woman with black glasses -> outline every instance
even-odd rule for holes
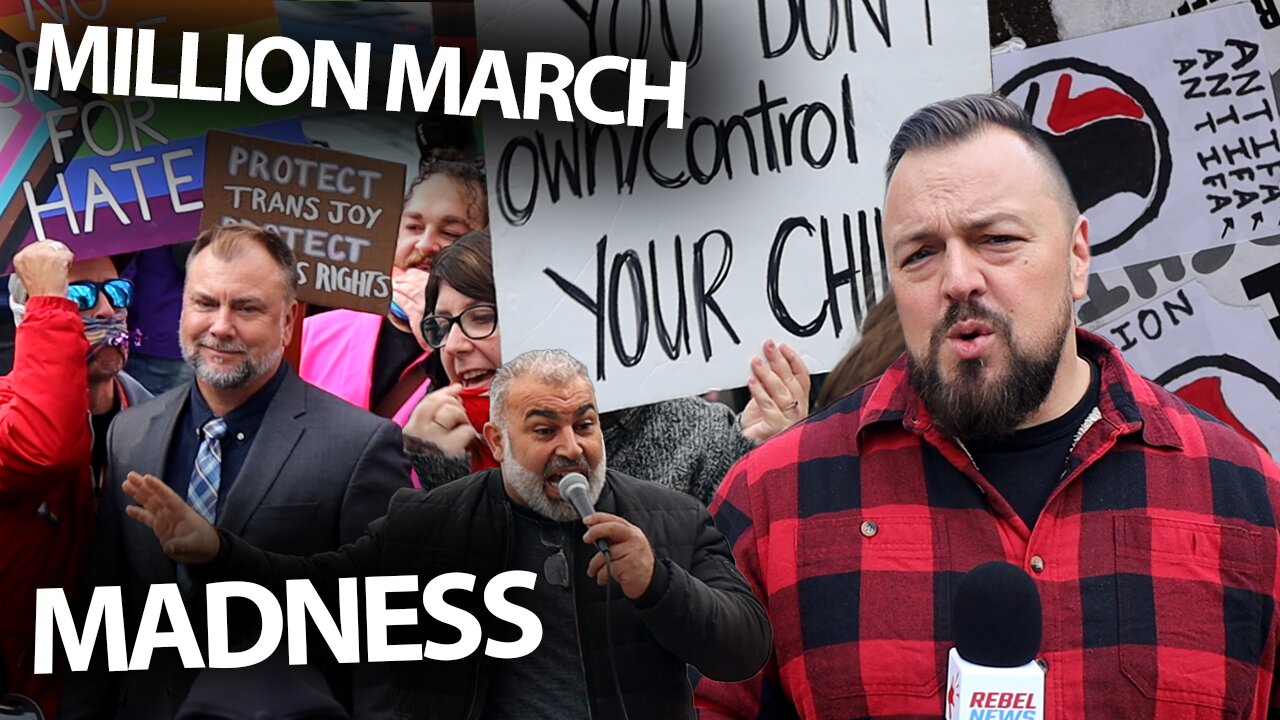
[[[480,434],[489,416],[488,387],[501,361],[490,239],[487,231],[477,231],[464,236],[438,254],[425,290],[425,305],[429,313],[414,329],[420,343],[437,351],[449,384],[435,387],[416,407],[405,427],[405,444],[424,488],[435,487],[478,470],[499,467]]]
[[[437,349],[450,383],[428,394],[415,409],[404,429],[406,449],[425,488],[435,487],[481,469],[498,467],[480,433],[489,416],[488,389],[495,371],[502,363],[490,236],[486,230],[467,234],[438,254],[425,293],[425,306],[430,312],[415,329],[422,344]],[[708,504],[730,466],[752,447],[808,415],[809,373],[797,354],[787,346],[767,344],[764,361],[752,364],[751,401],[739,417],[727,406],[692,396],[608,413],[601,418],[609,467],[680,490]]]

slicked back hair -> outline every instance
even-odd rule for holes
[[[1078,205],[1062,167],[1041,133],[1022,109],[1007,98],[993,94],[974,94],[932,103],[918,110],[905,120],[891,141],[886,169],[886,183],[891,179],[901,159],[912,150],[939,149],[958,144],[992,128],[1002,128],[1015,134],[1040,158],[1050,179],[1050,184],[1059,194],[1067,216],[1072,222],[1079,214]]]
[[[507,428],[507,394],[513,381],[521,377],[532,375],[542,382],[560,386],[566,385],[580,377],[591,385],[589,372],[586,366],[566,351],[558,349],[528,351],[505,363],[498,369],[490,386],[490,421],[503,430]]]
[[[215,257],[227,261],[234,259],[244,248],[246,244],[256,244],[265,249],[280,269],[285,290],[285,302],[289,303],[295,300],[297,291],[296,258],[290,246],[275,232],[252,224],[244,223],[236,223],[216,226],[206,230],[197,237],[187,259],[188,269],[197,255],[206,250],[213,253]]]

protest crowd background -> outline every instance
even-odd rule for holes
[[[954,586],[983,560],[1005,560],[1029,573],[1044,601],[1047,717],[1241,717],[1280,707],[1273,686],[1280,634],[1277,510],[1280,501],[1280,104],[1280,12],[1270,0],[938,0],[828,3],[782,0],[713,8],[699,3],[357,3],[227,2],[163,7],[149,0],[27,0],[0,11],[0,260],[11,274],[0,297],[0,717],[96,718],[689,717],[931,717],[943,712]],[[391,45],[415,45],[424,67],[440,48],[461,48],[465,86],[490,50],[649,58],[654,84],[672,59],[689,63],[683,130],[666,129],[663,102],[651,102],[642,127],[505,119],[494,102],[474,117],[343,108],[335,79],[329,108],[96,96],[79,87],[43,94],[28,85],[41,22],[156,28],[156,78],[177,83],[181,32],[200,33],[200,80],[217,81],[227,33],[372,47],[371,99],[407,90],[385,86]],[[61,588],[81,621],[96,587],[121,587],[127,627],[135,628],[155,586],[175,584],[201,638],[203,587],[220,580],[307,578],[336,595],[335,577],[470,572],[484,580],[517,568],[539,578],[508,596],[543,620],[542,647],[523,659],[345,663],[321,651],[309,666],[289,667],[282,652],[245,671],[195,670],[175,647],[156,648],[148,668],[108,673],[103,651],[74,673],[59,649],[53,673],[36,673],[36,588]],[[906,186],[937,157],[1016,181],[1008,194],[1068,199],[1064,259],[1025,271],[1013,327],[981,309],[1000,284],[983,280],[957,300],[960,271],[949,265],[946,318],[921,319],[922,275],[900,253]],[[1061,314],[1065,359],[1013,428],[976,418],[1017,412],[1015,391],[951,424],[940,406],[957,396],[923,391],[921,359],[968,321],[975,335],[1045,334]],[[551,485],[570,471],[585,474],[603,520],[583,523]],[[972,132],[952,117],[913,136],[901,125],[923,106],[973,95],[987,98],[938,111],[980,117]],[[1040,144],[1013,140],[1017,123],[988,117],[1020,108]],[[1067,379],[1080,387],[1058,413],[1041,418],[1039,401],[1059,399]],[[610,565],[579,537],[589,530],[616,545]],[[485,638],[514,639],[473,600]],[[626,86],[600,75],[603,97],[623,108]],[[411,643],[458,634],[428,619]],[[1029,488],[1008,478],[1044,470],[1049,480]],[[231,636],[244,646],[258,626],[250,619]],[[916,247],[924,264],[946,241]],[[424,608],[403,592],[392,609]]]

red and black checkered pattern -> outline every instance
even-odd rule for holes
[[[955,442],[940,435],[908,382],[901,359],[879,379],[752,452],[732,469],[711,507],[718,526],[732,543],[739,566],[766,606],[774,629],[774,656],[761,674],[745,684],[698,682],[697,699],[703,718],[941,718],[947,651],[951,645],[950,598],[959,577],[984,561],[1005,560],[1028,570],[1043,597],[1047,708],[1040,718],[1264,718],[1274,705],[1273,672],[1277,649],[1277,508],[1280,504],[1280,471],[1263,450],[1135,373],[1105,339],[1077,330],[1079,351],[1101,367],[1101,419],[1091,426],[1072,452],[1066,473],[1031,532]]]

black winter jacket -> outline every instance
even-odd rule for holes
[[[704,505],[686,495],[611,470],[596,509],[622,516],[645,531],[657,561],[648,592],[632,602],[614,584],[609,614],[621,687],[629,718],[695,718],[686,663],[706,677],[724,681],[744,681],[761,669],[771,649],[771,629],[765,612],[735,566],[728,542],[715,528]],[[448,571],[475,574],[474,592],[450,591],[446,601],[478,618],[486,637],[510,642],[520,634],[515,626],[493,617],[483,605],[483,590],[489,579],[506,570],[513,554],[513,512],[499,470],[486,470],[428,492],[402,489],[393,496],[387,515],[371,524],[364,538],[333,552],[302,558],[266,553],[223,531],[220,555],[193,575],[202,580],[239,579],[277,587],[287,578],[307,578],[322,592],[333,592],[338,577],[418,575],[418,593],[393,607],[417,607],[418,625],[391,627],[389,643],[458,642],[459,630],[431,618],[423,609],[421,591],[430,579]],[[424,660],[394,664],[393,703],[395,718],[480,718],[492,674],[502,661],[484,656],[484,644],[467,658],[450,662]],[[592,718],[621,717],[609,665],[604,591],[585,572],[595,549],[583,543],[572,543],[579,642]]]

